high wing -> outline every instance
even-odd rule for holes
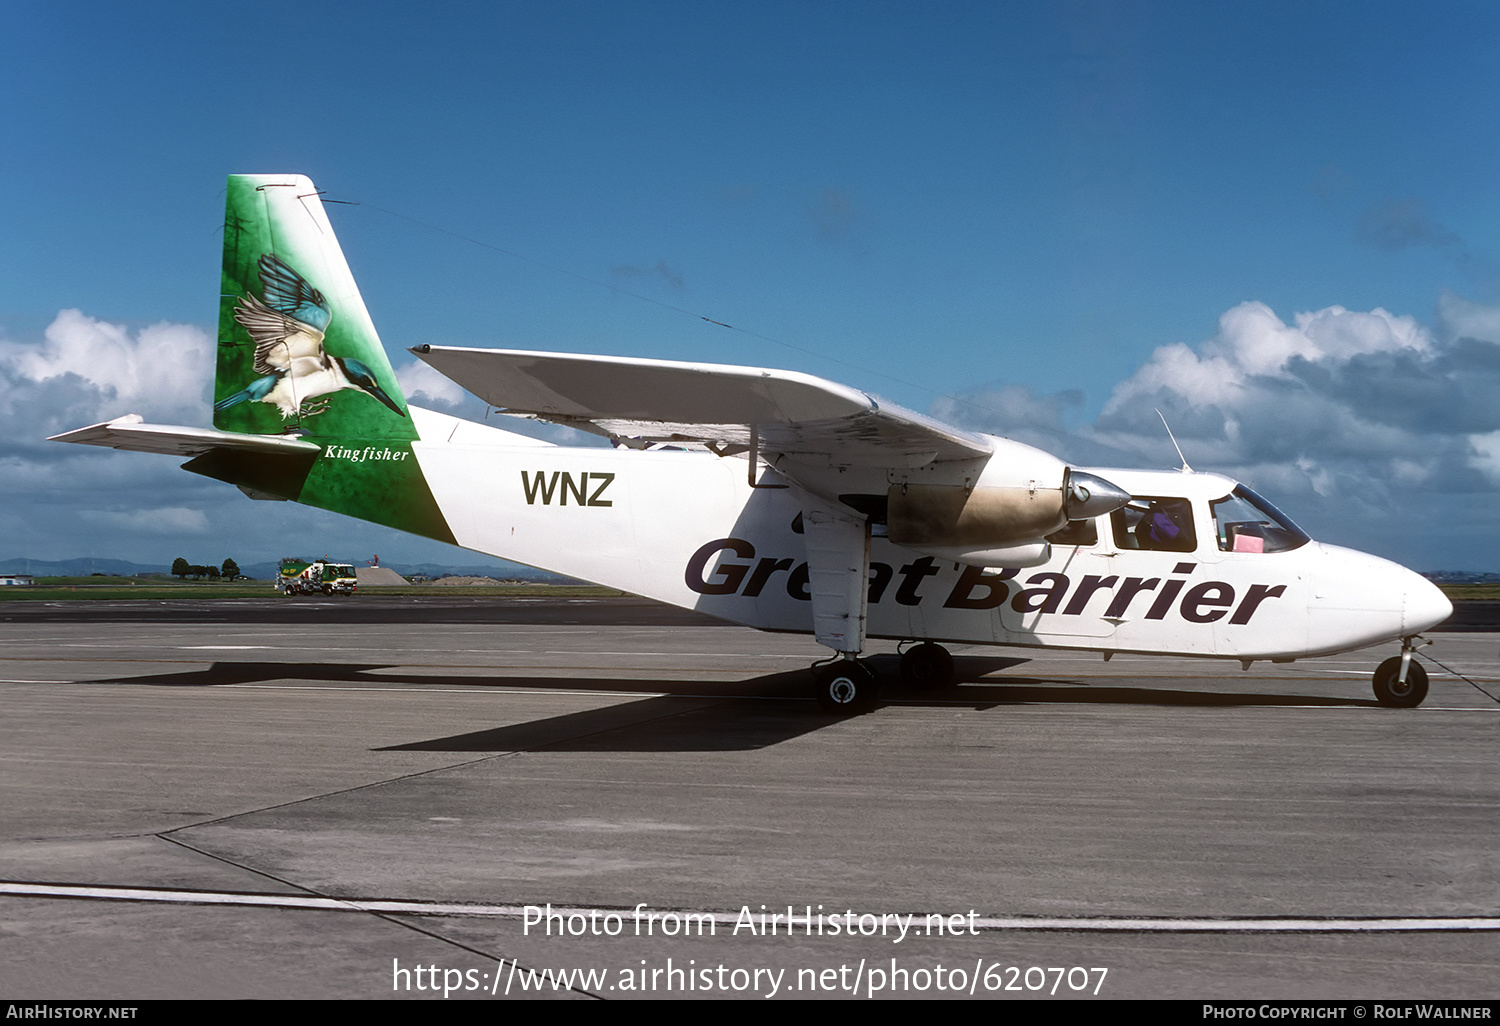
[[[624,442],[700,442],[715,448],[759,446],[764,453],[825,460],[832,465],[871,467],[917,467],[936,461],[984,459],[993,453],[993,440],[960,430],[831,381],[796,372],[714,364],[494,349],[421,346],[411,352],[474,394],[503,411],[589,429]]]
[[[189,457],[197,456],[219,449],[276,454],[317,454],[320,446],[289,437],[230,433],[207,428],[146,424],[139,415],[132,414],[53,436],[49,440],[107,447],[117,449]]]

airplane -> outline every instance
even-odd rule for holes
[[[311,180],[298,175],[233,175],[228,181],[213,428],[148,424],[133,414],[55,436],[52,440],[190,457],[182,469],[236,485],[253,499],[301,502],[769,631],[810,633],[833,654],[811,667],[816,699],[831,714],[856,714],[875,707],[879,679],[865,653],[871,640],[897,641],[903,681],[934,689],[955,683],[951,643],[1217,658],[1281,663],[1397,641],[1401,650],[1376,668],[1372,686],[1381,705],[1414,708],[1428,693],[1427,675],[1414,655],[1424,632],[1451,616],[1452,605],[1434,584],[1394,562],[1314,540],[1250,487],[1212,472],[1080,468],[1015,440],[962,430],[840,384],[802,373],[751,367],[530,351],[417,345],[409,351],[504,414],[575,427],[610,439],[611,448],[559,445],[407,404]]]

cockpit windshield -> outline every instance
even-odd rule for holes
[[[1232,494],[1210,504],[1216,528],[1218,546],[1223,551],[1246,552],[1281,552],[1296,549],[1310,540],[1309,536],[1266,500],[1244,485],[1237,485]]]

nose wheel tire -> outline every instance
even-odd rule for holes
[[[901,657],[900,672],[902,681],[909,686],[924,690],[933,690],[951,687],[954,682],[954,666],[952,656],[943,646],[932,643],[921,643],[907,650]]]
[[[1406,682],[1398,681],[1402,659],[1399,655],[1381,662],[1373,677],[1373,687],[1377,700],[1384,706],[1396,708],[1410,708],[1418,706],[1428,694],[1428,677],[1424,668],[1413,658],[1409,663]]]
[[[817,700],[823,711],[839,715],[856,715],[870,711],[875,705],[878,681],[875,674],[865,662],[841,659],[814,669]]]

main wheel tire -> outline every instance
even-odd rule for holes
[[[1428,676],[1425,670],[1413,657],[1410,662],[1405,684],[1398,681],[1402,658],[1396,655],[1381,663],[1373,676],[1373,689],[1378,701],[1384,706],[1396,708],[1411,708],[1420,705],[1428,694]]]
[[[816,694],[819,705],[826,712],[841,715],[856,715],[870,711],[875,705],[878,681],[874,672],[862,661],[841,659],[815,669]]]
[[[954,683],[954,663],[951,655],[943,646],[933,643],[921,643],[903,653],[900,664],[901,681],[909,686],[924,690],[933,690],[951,687]]]

